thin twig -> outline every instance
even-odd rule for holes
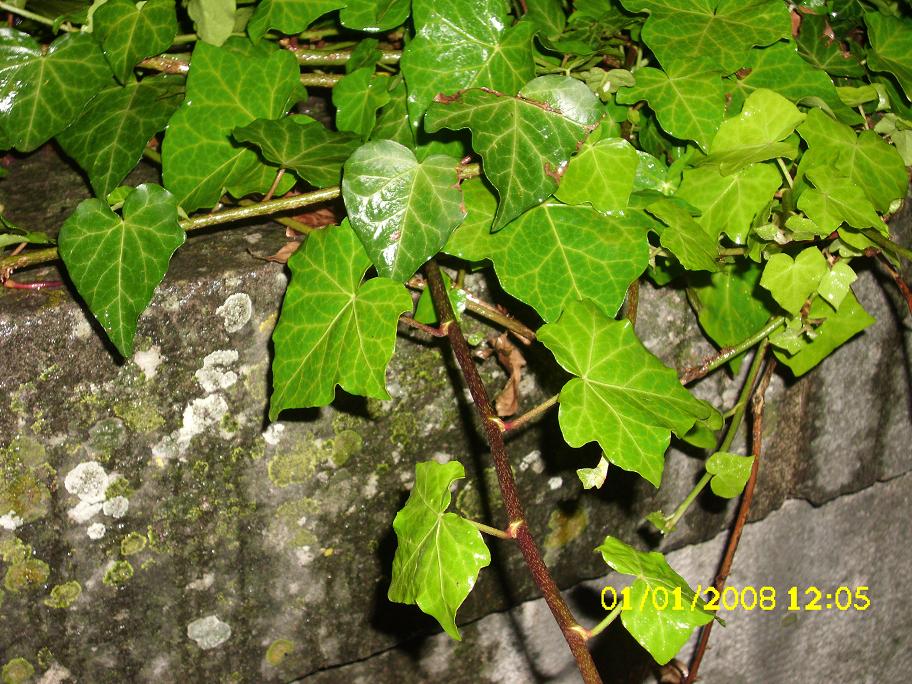
[[[786,321],[784,317],[778,316],[770,319],[768,323],[758,332],[734,346],[724,348],[717,354],[708,358],[699,366],[688,368],[683,371],[679,377],[681,384],[686,385],[695,380],[703,377],[766,338]]]
[[[559,393],[549,398],[529,411],[514,420],[508,421],[504,421],[503,426],[503,431],[510,431],[515,430],[538,418],[543,415],[553,406],[559,402]]]
[[[293,49],[292,51],[299,63],[304,66],[340,66],[344,65],[351,59],[352,51],[348,50],[319,50]],[[381,55],[378,64],[397,64],[401,57],[401,51],[388,51],[380,51]]]
[[[882,264],[894,281],[905,300],[909,309],[910,313],[912,313],[912,291],[899,272],[895,269],[892,266],[886,258],[885,259],[881,253],[880,258]]]
[[[447,333],[443,331],[438,327],[434,327],[420,322],[414,319],[412,315],[408,314],[400,316],[400,322],[420,330],[434,337],[442,338],[447,336]]]

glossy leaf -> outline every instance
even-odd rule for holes
[[[262,163],[253,149],[233,142],[229,135],[235,128],[246,125],[259,118],[275,119],[284,114],[298,93],[298,65],[293,55],[287,50],[258,49],[234,40],[219,48],[200,41],[195,47],[188,76],[186,98],[169,123],[162,150],[164,184],[176,195],[185,212],[214,206],[226,189],[237,197],[253,192],[266,192],[274,179],[275,169]]]
[[[810,295],[817,290],[818,285],[828,269],[825,257],[816,247],[807,247],[794,259],[785,253],[773,254],[765,265],[760,285],[768,290],[780,306],[790,313],[795,314],[799,312]]]
[[[193,21],[197,32],[200,38],[208,43],[217,46],[223,45],[234,29],[236,7],[235,0],[188,0],[187,5],[188,14]]]
[[[346,5],[346,0],[262,0],[257,6],[247,26],[248,35],[255,42],[259,41],[268,30],[275,29],[283,33],[291,35],[297,34],[305,30],[321,16]]]
[[[379,40],[372,38],[363,38],[352,50],[349,58],[345,65],[345,69],[346,73],[351,73],[365,67],[374,67],[379,62],[383,55],[379,48]]]
[[[93,34],[98,42],[115,76],[120,83],[126,84],[135,65],[143,59],[166,51],[171,45],[178,29],[174,0],[147,0],[140,9],[130,0],[107,0],[93,13]]]
[[[625,208],[633,188],[635,175],[640,162],[637,152],[627,141],[620,138],[605,138],[593,144],[585,144],[577,156],[571,160],[554,196],[568,204],[579,204],[588,203],[601,212],[619,211]]]
[[[565,28],[567,18],[559,0],[526,0],[526,12],[523,19],[532,23],[537,27],[539,35],[549,39],[555,39],[559,37]]]
[[[861,189],[848,178],[834,176],[829,168],[817,167],[805,176],[815,187],[807,189],[800,196],[797,205],[818,227],[821,234],[825,235],[837,229],[844,222],[855,228],[861,229],[873,227],[885,232],[886,227]]]
[[[655,112],[659,123],[666,132],[679,139],[695,141],[705,152],[722,121],[725,107],[722,83],[718,67],[709,60],[700,59],[689,61],[674,60],[669,62],[664,70],[647,67],[636,71],[636,85],[630,88],[622,88],[617,95],[617,102],[624,104],[633,104],[644,99]]]
[[[797,38],[797,45],[801,56],[815,68],[826,72],[832,76],[839,76],[855,78],[860,78],[864,76],[865,71],[855,55],[847,56],[843,54],[843,43],[832,38],[832,30],[829,26],[825,15],[809,14],[803,14],[801,18],[800,32]]]
[[[569,302],[558,322],[545,324],[538,332],[539,340],[551,350],[560,365],[575,376],[560,391],[559,423],[565,440],[573,447],[579,447],[593,440],[598,442],[608,460],[626,470],[637,472],[658,488],[661,482],[665,454],[673,431],[678,437],[686,434],[696,420],[708,419],[716,412],[710,405],[693,397],[680,383],[674,370],[665,366],[641,344],[628,320],[616,321],[608,317],[592,301]]]
[[[696,278],[698,284],[692,286],[700,325],[709,337],[720,347],[732,346],[746,339],[761,329],[772,314],[756,294],[756,290],[762,270],[757,264],[749,263],[723,266],[720,271],[709,276]]]
[[[405,22],[409,15],[410,9],[410,0],[348,0],[345,6],[340,13],[341,23],[348,28],[370,32],[377,32],[394,28]]]
[[[353,227],[380,275],[404,282],[432,256],[441,249],[454,229],[463,220],[462,197],[457,180],[456,169],[459,160],[440,155],[430,156],[420,163],[410,149],[391,141],[373,141],[362,146],[345,162],[342,185],[342,195]]]
[[[401,65],[408,91],[408,109],[412,125],[417,128],[427,108],[437,95],[452,95],[463,89],[486,87],[512,96],[535,74],[533,58],[532,41],[535,28],[531,22],[522,22],[510,28],[505,3],[501,0],[476,0],[472,2],[461,0],[426,0],[414,3],[414,18],[418,33],[403,52]]]
[[[332,88],[332,101],[336,109],[336,126],[339,130],[353,132],[365,139],[369,136],[374,127],[378,110],[390,101],[388,78],[375,76],[373,66],[359,69],[345,76]]]
[[[474,149],[482,156],[484,173],[497,190],[500,200],[494,222],[494,230],[498,230],[526,210],[542,202],[558,188],[561,175],[571,156],[588,132],[588,126],[540,104],[520,97],[510,97],[485,90],[473,89],[434,105],[428,110],[425,126],[430,133],[445,127],[454,130],[465,128],[471,129]],[[583,84],[579,84],[587,93],[593,114],[591,124],[595,118],[595,98]]]
[[[621,612],[621,619],[624,626],[639,644],[645,648],[660,665],[665,664],[677,654],[687,641],[695,628],[708,623],[714,618],[683,578],[671,568],[661,553],[639,551],[612,536],[607,536],[604,541],[596,550],[601,553],[605,563],[616,571],[636,578],[630,588],[628,604],[630,608]],[[680,605],[676,605],[675,596],[680,589]],[[658,610],[663,606],[666,593],[669,599],[663,610]]]
[[[245,126],[234,129],[233,136],[236,141],[255,144],[267,160],[291,171],[315,187],[320,188],[337,185],[340,180],[342,165],[360,144],[359,137],[350,134],[331,131],[311,117],[304,115],[292,115],[273,120],[260,118]]]
[[[865,13],[865,20],[868,30],[868,37],[871,43],[871,49],[868,53],[867,62],[870,69],[874,71],[886,71],[893,74],[908,99],[912,101],[912,27],[907,16],[894,17],[876,12]]]
[[[713,236],[708,230],[695,221],[687,209],[673,202],[666,200],[661,200],[648,206],[647,211],[663,222],[667,227],[661,231],[660,244],[672,253],[685,269],[715,272],[720,268],[716,260],[718,252],[718,237]]]
[[[125,200],[121,218],[110,209],[105,201],[96,198],[82,201],[61,227],[58,242],[59,253],[77,290],[122,356],[131,357],[137,319],[150,302],[154,291],[163,278],[172,254],[185,241],[185,233],[179,224],[177,202],[171,194],[159,186],[145,184],[137,187]]]
[[[726,452],[716,452],[707,459],[706,466],[706,471],[714,476],[710,481],[710,487],[715,495],[725,498],[735,498],[741,494],[750,476],[755,457],[742,455]]]
[[[77,119],[56,138],[67,154],[73,158],[86,173],[96,195],[104,197],[114,190],[138,163],[149,140],[164,127],[181,101],[184,90],[184,79],[164,74],[122,86],[112,85],[100,91]]]
[[[857,280],[857,276],[849,264],[843,260],[833,264],[830,269],[822,278],[817,288],[819,294],[834,310],[838,310],[846,296],[850,291],[851,284]]]
[[[686,61],[707,57],[712,58],[724,73],[728,74],[742,68],[748,50],[753,46],[768,45],[791,36],[791,21],[787,6],[777,0],[700,0],[621,0],[621,4],[629,11],[650,13],[642,32],[643,40],[655,54],[662,65],[679,58]]]
[[[347,221],[341,226],[324,228],[311,234],[302,248],[296,251],[288,262],[292,275],[274,334],[273,389],[269,413],[270,420],[275,420],[283,409],[328,405],[334,400],[335,385],[352,394],[382,399],[389,399],[385,386],[385,370],[394,350],[399,315],[412,309],[411,298],[403,286],[385,278],[374,278],[361,282],[371,263]]]
[[[53,41],[45,53],[37,42],[27,34],[5,27],[0,29],[0,124],[6,144],[22,152],[32,151],[68,126],[80,113],[88,101],[111,80],[111,72],[99,48],[89,34],[69,33]]]
[[[453,482],[465,476],[464,467],[454,460],[443,464],[433,461],[417,463],[415,484],[404,507],[397,514],[393,523],[398,542],[388,596],[391,601],[417,605],[424,612],[434,617],[453,639],[461,639],[455,620],[456,612],[475,585],[480,570],[490,564],[490,554],[479,530],[466,520],[446,510],[451,502],[450,488]]]

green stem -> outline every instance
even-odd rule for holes
[[[300,64],[306,66],[340,66],[344,65],[351,59],[352,51],[348,50],[316,50],[296,49],[292,51]],[[381,57],[378,63],[388,65],[398,63],[401,57],[401,51],[391,51],[381,51]]]
[[[712,474],[706,472],[703,476],[670,517],[667,518],[665,522],[668,532],[673,531],[679,521],[712,478]]]
[[[733,347],[724,348],[720,353],[706,360],[702,365],[686,369],[680,376],[681,383],[685,385],[710,373],[745,351],[764,340],[786,321],[781,315],[770,319],[768,323],[758,332]]]
[[[875,230],[863,231],[864,235],[877,244],[883,249],[889,251],[906,259],[912,261],[912,251],[899,245]]]
[[[538,418],[559,402],[559,393],[547,399],[543,402],[513,421],[504,421],[504,431],[509,431],[517,429]]]
[[[53,27],[55,22],[54,20],[46,17],[4,2],[0,2],[0,10],[11,13],[47,26]],[[75,32],[80,30],[76,28],[67,28],[61,25],[60,28],[66,31]]]
[[[794,182],[782,158],[777,156],[776,160],[784,178],[788,185],[790,190],[794,190]]]
[[[748,252],[748,247],[733,247],[731,248],[723,248],[718,251],[718,257],[741,256]]]
[[[300,78],[302,85],[309,87],[318,87],[333,88],[344,76],[340,74],[323,74],[311,73],[309,74],[302,74]]]
[[[482,532],[492,536],[507,540],[511,540],[514,538],[507,532],[470,519],[463,518]]]
[[[162,158],[160,152],[149,147],[145,147],[143,150],[143,156],[150,161],[160,166],[162,165]]]
[[[623,606],[623,602],[619,602],[619,605],[612,610],[599,624],[588,632],[589,638],[595,637],[602,632],[621,614]]]

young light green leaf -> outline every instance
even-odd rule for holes
[[[187,10],[190,17],[193,21],[200,38],[208,43],[217,46],[222,46],[234,30],[236,6],[235,0],[189,0],[187,4]]]
[[[348,0],[345,6],[340,13],[340,22],[348,28],[370,32],[377,32],[394,28],[403,24],[410,14],[410,0]]]
[[[857,229],[872,227],[876,228],[882,232],[886,232],[886,227],[861,189],[848,178],[833,175],[832,168],[820,166],[806,173],[806,178],[816,187],[806,189],[799,198],[797,205],[818,227],[824,236],[837,229],[844,222]]]
[[[826,259],[817,247],[807,247],[795,259],[784,253],[775,254],[769,258],[764,268],[760,283],[786,311],[796,314],[801,310],[809,296],[816,291],[821,280],[828,270]]]
[[[283,33],[291,35],[297,34],[307,29],[316,19],[332,11],[346,6],[346,0],[307,0],[303,2],[299,0],[263,0],[257,6],[247,26],[248,33],[252,41],[258,42],[269,29],[275,29]]]
[[[245,126],[234,129],[233,136],[236,141],[255,144],[267,160],[292,171],[305,181],[318,188],[328,187],[339,183],[343,163],[360,144],[358,137],[350,134],[331,131],[311,117],[304,115],[292,115],[273,120],[260,118]]]
[[[771,203],[774,195],[781,185],[781,178],[777,169],[767,163],[749,165],[724,177],[714,166],[703,166],[685,170],[680,187],[675,196],[684,200],[702,212],[696,220],[711,235],[718,237],[724,232],[737,244],[744,244],[755,217]]]
[[[559,364],[575,376],[560,391],[559,423],[565,440],[575,448],[594,440],[598,442],[608,460],[626,470],[637,472],[658,488],[660,483],[671,432],[683,436],[698,419],[708,419],[715,411],[710,405],[693,397],[680,383],[675,372],[649,353],[637,338],[629,321],[614,321],[590,301],[569,302],[558,322],[545,324],[538,332],[539,340],[553,352]]]
[[[453,95],[463,89],[485,87],[511,95],[535,75],[532,44],[535,27],[531,22],[521,22],[511,28],[506,11],[506,4],[501,0],[435,0],[415,3],[413,18],[418,32],[403,52],[401,65],[408,91],[408,109],[413,127],[417,128],[425,111],[437,95]]]
[[[83,201],[61,227],[58,242],[59,253],[77,290],[122,356],[130,358],[138,318],[151,300],[154,291],[163,278],[172,254],[185,241],[185,233],[178,221],[177,202],[171,194],[157,185],[144,184],[137,187],[125,200],[121,218],[112,211],[104,200],[95,198]]]
[[[584,489],[600,488],[604,483],[607,477],[608,470],[610,463],[603,455],[596,466],[592,468],[581,468],[576,471]]]
[[[821,280],[817,289],[819,295],[837,311],[840,307],[852,284],[858,277],[846,260],[835,262]]]
[[[912,27],[907,16],[895,17],[875,12],[869,12],[864,15],[872,50],[868,51],[867,61],[868,67],[873,71],[886,71],[893,74],[908,99],[912,101]]]
[[[195,45],[188,77],[186,98],[169,123],[162,150],[164,184],[176,195],[185,212],[214,206],[226,189],[237,197],[253,192],[266,192],[275,177],[275,168],[262,163],[253,149],[233,143],[229,135],[235,128],[246,125],[259,118],[275,119],[284,114],[298,92],[298,65],[293,55],[287,50],[275,50],[270,47],[257,48],[232,39],[224,46],[216,47],[200,41]]]
[[[336,126],[339,130],[353,132],[365,139],[369,136],[375,125],[378,110],[390,101],[388,78],[374,76],[374,70],[372,66],[359,69],[343,77],[332,89],[332,101],[336,109]]]
[[[735,498],[741,494],[750,476],[755,457],[742,455],[726,452],[717,452],[710,456],[705,465],[706,471],[714,476],[710,481],[710,487],[715,495],[725,498]]]
[[[494,222],[494,230],[498,230],[526,210],[542,202],[557,189],[561,176],[572,154],[588,132],[588,126],[566,117],[557,111],[521,97],[509,97],[486,90],[472,89],[433,104],[426,115],[425,127],[430,133],[446,127],[452,130],[467,128],[472,131],[473,146],[483,158],[484,173],[497,190],[500,200]],[[589,93],[594,110],[596,99]]]
[[[629,11],[650,13],[642,32],[642,38],[663,65],[678,58],[687,61],[708,57],[713,58],[726,75],[743,67],[747,51],[752,47],[768,45],[791,36],[791,21],[787,6],[775,0],[747,0],[739,2],[695,2],[691,0],[621,0],[621,4]]]
[[[106,197],[126,177],[139,161],[148,142],[158,131],[162,130],[180,103],[184,92],[184,80],[179,77],[164,74],[131,82],[122,87],[113,84],[97,93],[80,116],[56,138],[66,153],[74,159],[85,172],[96,195]]]
[[[636,71],[636,86],[618,90],[617,101],[622,104],[633,104],[644,99],[655,112],[661,126],[669,134],[683,140],[694,140],[705,152],[722,121],[725,108],[725,101],[720,73],[717,66],[708,59],[670,61],[663,70],[646,67]]]
[[[67,127],[80,113],[87,102],[105,85],[111,81],[111,72],[100,50],[89,34],[69,33],[53,41],[46,51],[29,35],[3,26],[0,31],[0,124],[7,137],[6,143],[21,152],[30,152]]]
[[[412,308],[411,298],[402,285],[381,277],[361,282],[371,262],[346,220],[341,226],[325,228],[310,235],[302,248],[296,251],[288,263],[292,276],[273,337],[275,356],[273,363],[273,392],[270,402],[269,418],[274,421],[283,409],[329,405],[334,399],[336,385],[352,394],[382,399],[389,399],[385,386],[385,369],[394,351],[398,317]]]
[[[652,656],[660,664],[665,664],[674,657],[687,641],[695,628],[708,623],[713,620],[713,614],[704,608],[704,603],[697,597],[684,579],[669,566],[663,554],[656,552],[641,552],[611,536],[607,536],[602,544],[595,550],[601,553],[605,563],[616,571],[636,578],[630,588],[629,603],[630,609],[621,612],[621,619],[625,628]],[[680,602],[674,599],[679,590]]]
[[[625,209],[633,188],[635,175],[640,160],[636,150],[627,141],[620,138],[604,138],[593,144],[586,143],[579,153],[570,162],[555,195],[560,200],[568,204],[579,204],[588,203],[601,212],[619,211]]]
[[[783,142],[806,117],[794,105],[776,92],[764,89],[758,89],[749,95],[740,114],[723,122],[710,147],[710,154],[705,163],[719,164],[722,174],[729,174],[752,163],[780,157],[794,158],[797,150],[795,145]]]
[[[733,346],[757,332],[762,328],[772,314],[760,299],[754,294],[761,275],[761,267],[751,262],[722,266],[720,271],[711,275],[699,274],[689,276],[700,325],[709,337],[720,347]]]
[[[404,282],[423,264],[443,247],[452,232],[464,218],[456,170],[458,160],[440,155],[430,156],[420,163],[410,149],[392,141],[372,141],[357,149],[343,166],[342,196],[353,227],[380,275]]]
[[[685,269],[695,271],[700,270],[714,272],[719,270],[719,264],[715,261],[718,254],[718,237],[714,236],[701,225],[695,221],[688,210],[676,203],[667,199],[662,199],[649,205],[646,210],[668,226],[661,231],[660,244],[674,255]]]
[[[453,639],[461,640],[454,616],[474,586],[480,570],[490,564],[490,554],[479,530],[468,521],[453,513],[445,512],[451,502],[450,485],[465,476],[464,467],[456,460],[441,464],[435,461],[416,463],[416,481],[405,505],[396,515],[393,526],[397,536],[398,546],[394,557],[392,579],[388,593],[389,601],[416,605],[425,613],[434,617]]]
[[[127,83],[136,64],[143,59],[164,52],[171,46],[178,29],[174,0],[147,0],[140,9],[130,0],[107,0],[93,13],[93,35],[100,44],[105,57],[118,81],[122,84]]]

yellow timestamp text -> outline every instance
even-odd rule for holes
[[[617,590],[611,586],[605,586],[601,593],[601,605],[606,611],[649,610],[663,611],[667,610],[682,611],[686,609],[694,610],[717,611],[753,610],[770,611],[783,607],[789,611],[818,611],[827,610],[850,611],[866,611],[871,605],[868,586],[840,586],[833,591],[827,591],[814,586],[803,588],[793,586],[782,592],[771,586],[724,587],[720,592],[716,587],[697,585],[696,590],[692,592],[679,586],[672,589],[648,585],[634,593],[630,586]]]

